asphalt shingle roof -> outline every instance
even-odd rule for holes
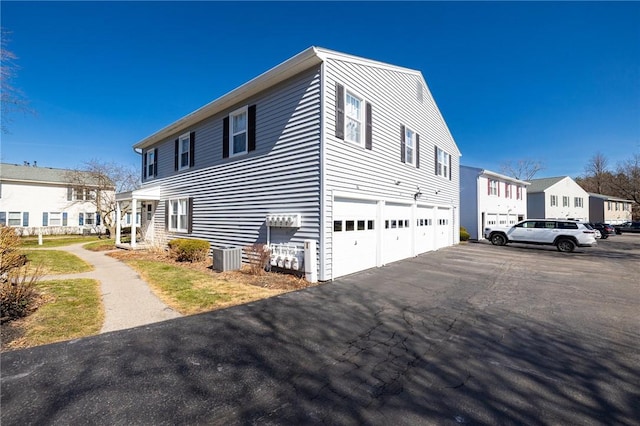
[[[562,176],[558,177],[553,177],[537,179],[533,179],[529,181],[531,184],[527,189],[527,193],[533,193],[544,192],[548,188],[553,185],[566,178],[568,176]]]
[[[0,180],[6,180],[53,183],[60,183],[64,184],[69,183],[68,173],[74,171],[67,169],[61,169],[46,167],[20,165],[5,163],[0,163]]]

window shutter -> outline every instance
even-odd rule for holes
[[[435,170],[434,171],[435,175],[438,175],[438,148],[439,147],[435,146],[434,147]]]
[[[366,102],[366,123],[365,144],[365,148],[372,151],[372,105],[368,102]]]
[[[3,211],[1,212],[0,213],[0,225],[6,225],[7,223],[7,216],[6,218],[7,213]]]
[[[154,151],[154,157],[153,172],[153,176],[155,177],[157,176],[158,164],[158,148],[155,148]]]
[[[419,134],[416,134],[416,145],[415,149],[416,163],[416,168],[420,168],[420,138]]]
[[[248,109],[248,127],[247,131],[248,145],[248,152],[256,150],[256,105],[251,105]]]
[[[230,120],[228,116],[223,119],[223,144],[222,142],[223,148],[223,152],[222,157],[224,158],[228,158],[229,156],[229,138]]]
[[[147,175],[147,168],[148,164],[147,153],[145,152],[143,152],[143,179],[146,179]]]
[[[490,195],[491,195],[491,179],[487,178],[487,194]]]
[[[188,201],[188,210],[187,215],[188,219],[188,233],[192,233],[193,229],[193,198],[189,196]]]
[[[176,171],[178,170],[179,160],[179,139],[176,139],[175,142],[175,146],[174,165],[174,170]]]
[[[406,156],[405,149],[406,151],[405,132],[405,126],[401,124],[401,162],[405,163],[406,161]]]
[[[68,187],[67,190],[67,201],[72,201],[73,197],[73,189],[72,187]]]
[[[62,226],[67,226],[68,224],[68,216],[67,212],[63,212],[62,215]]]
[[[500,183],[499,181],[495,182],[497,183],[497,194],[499,198],[500,195]]]
[[[42,226],[48,226],[48,212],[43,212]]]
[[[449,180],[452,180],[452,167],[451,169],[452,162],[452,158],[450,154],[449,156]]]
[[[165,230],[168,230],[169,228],[169,206],[170,202],[169,200],[165,200]]]
[[[101,217],[99,212],[96,212],[96,225],[99,226],[101,225]]]
[[[28,227],[29,225],[29,212],[23,212],[23,226]]]
[[[189,163],[189,167],[193,167],[195,163],[195,132],[190,132],[190,142]]]
[[[84,213],[80,212],[78,217],[79,221],[79,226],[83,226],[84,224]]]
[[[344,140],[344,86],[336,82],[335,88],[336,104],[336,123],[335,136],[340,139]]]

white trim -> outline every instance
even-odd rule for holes
[[[192,153],[190,147],[190,131],[179,136],[178,141],[179,139],[178,146],[178,170],[185,170],[190,167],[191,157]],[[187,158],[187,164],[183,166],[182,163],[182,157],[184,153],[183,148],[183,142],[186,138],[188,148],[186,152],[188,153]]]
[[[181,198],[169,199],[168,220],[168,230],[172,232],[183,233],[188,233],[189,210],[189,199],[190,198],[186,197]],[[184,215],[185,219],[184,228],[180,228],[180,217]],[[173,213],[173,207],[174,203],[177,203],[178,210],[177,213]],[[172,226],[172,217],[176,217],[176,227]],[[184,202],[184,211],[181,211],[182,202]]]
[[[150,180],[155,178],[153,171],[156,166],[155,167],[156,162],[155,149],[148,149],[144,154],[146,158],[146,162],[147,166],[145,172],[145,180]],[[153,156],[153,163],[149,163],[149,156]],[[149,173],[149,167],[151,167],[151,173]]]
[[[404,128],[405,149],[404,156],[405,160],[405,164],[409,164],[415,167],[417,158],[416,154],[417,150],[416,149],[417,133],[410,127],[405,125]],[[412,161],[407,161],[408,145],[407,141],[409,140],[407,136],[410,131],[413,136],[411,139],[412,143],[411,150],[412,148]]]
[[[344,84],[344,130],[344,139],[345,141],[361,147],[365,147],[366,119],[366,102],[365,98]],[[359,140],[357,141],[348,138],[347,123],[349,119],[356,121],[360,124]],[[359,114],[361,116],[357,118],[351,118],[348,114],[348,106],[347,99],[348,95],[360,102]]]
[[[229,158],[244,155],[248,153],[248,141],[249,133],[248,129],[249,125],[248,105],[237,109],[229,114],[229,147]],[[245,127],[243,131],[236,133],[238,135],[244,133],[245,137],[245,146],[244,150],[236,153],[233,152],[234,142],[234,135],[233,126],[234,118],[243,114],[245,115]]]

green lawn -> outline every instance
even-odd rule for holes
[[[99,333],[104,320],[104,311],[101,300],[100,285],[98,281],[90,279],[71,279],[67,280],[60,280],[42,281],[36,284],[37,291],[48,301],[27,318],[28,325],[22,338],[27,347],[45,344],[93,335]]]
[[[24,252],[29,260],[28,269],[33,274],[39,265],[41,274],[63,274],[87,272],[93,270],[92,266],[76,256],[70,253],[58,250],[25,250]]]
[[[183,314],[191,314],[244,303],[269,297],[285,292],[287,290],[261,288],[254,286],[217,279],[208,273],[191,270],[158,261],[146,260],[129,260],[125,262],[136,270],[140,275],[155,291],[166,304]]]
[[[99,240],[97,236],[78,236],[69,235],[65,236],[43,236],[43,245],[38,245],[38,236],[22,237],[21,239],[23,249],[24,248],[45,248],[58,247],[72,244],[93,242]]]

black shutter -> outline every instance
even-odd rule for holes
[[[404,164],[406,161],[406,156],[405,149],[406,151],[405,132],[405,126],[401,124],[401,160]]]
[[[188,226],[188,233],[192,233],[193,229],[193,198],[191,197],[189,198],[188,199]]]
[[[336,83],[335,87],[336,97],[336,123],[335,136],[340,139],[344,139],[344,88],[340,83]]]
[[[228,116],[223,119],[223,144],[222,142],[223,148],[223,152],[222,157],[224,158],[228,158],[229,156],[229,129],[230,125],[229,121],[229,117]]]
[[[169,200],[165,200],[165,230],[169,230],[169,206],[170,202]]]
[[[174,170],[178,171],[179,159],[179,139],[176,139],[175,142],[175,146],[174,165]]]
[[[153,172],[153,176],[156,177],[158,172],[158,148],[155,148],[154,151],[154,159]]]
[[[366,123],[365,144],[365,148],[372,151],[372,105],[368,102],[366,102]]]
[[[147,176],[147,152],[143,152],[143,181]]]
[[[449,180],[452,180],[452,176],[451,165],[452,164],[451,155],[449,155]]]
[[[247,135],[248,139],[248,152],[256,150],[256,104],[248,107],[248,131]]]
[[[434,171],[435,175],[438,175],[438,150],[437,146],[434,146],[434,157],[435,169]]]
[[[189,167],[193,167],[194,166],[195,156],[195,132],[190,132],[190,144],[189,163]]]
[[[415,152],[416,164],[416,168],[419,168],[420,166],[420,139],[419,134],[416,134],[416,141]]]

